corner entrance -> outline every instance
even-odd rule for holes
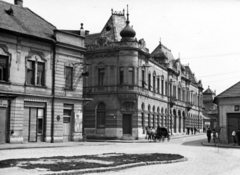
[[[123,114],[123,121],[122,125],[123,129],[123,134],[132,134],[132,115],[130,114]]]

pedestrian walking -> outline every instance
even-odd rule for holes
[[[240,129],[238,127],[238,131],[236,133],[237,138],[238,146],[240,146]]]
[[[236,132],[235,128],[232,132],[233,144],[234,146],[236,143]]]
[[[195,135],[197,130],[195,126],[194,129],[194,135]]]
[[[211,134],[212,132],[210,128],[208,128],[207,133],[208,143],[210,143],[211,139]]]

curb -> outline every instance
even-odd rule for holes
[[[150,165],[161,164],[175,163],[180,162],[187,161],[188,159],[184,157],[184,158],[176,160],[159,161],[143,162],[133,163],[131,164],[121,165],[114,167],[104,167],[92,169],[78,170],[70,172],[64,172],[54,173],[44,174],[47,175],[77,175],[81,173],[96,173],[109,171],[120,170],[135,167]]]

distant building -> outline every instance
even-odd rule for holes
[[[218,116],[219,124],[218,126],[220,130],[220,142],[225,143],[233,143],[232,132],[234,130],[238,131],[236,130],[240,129],[240,82],[238,82],[217,96],[216,96],[214,101],[218,106],[219,115]]]
[[[210,89],[210,87],[203,92],[203,129],[206,130],[209,126],[212,129],[216,128],[217,126],[218,111],[217,106],[214,102],[214,99],[216,95],[216,93]]]
[[[54,26],[27,8],[23,6],[23,0],[14,0],[15,4],[11,4],[0,0],[0,117],[0,143],[52,142],[58,142],[74,140],[78,141],[82,138],[81,121],[83,104],[87,99],[82,98],[82,92],[83,80],[82,76],[84,60],[84,56],[86,49],[84,44],[85,32],[83,29],[76,31],[59,30]]]
[[[112,11],[112,14],[100,33],[92,34],[86,36],[86,48],[87,46],[86,60],[91,65],[87,67],[90,76],[84,82],[84,96],[95,99],[84,106],[84,133],[89,138],[129,139],[140,139],[145,137],[145,127],[156,127],[158,126],[167,127],[172,134],[192,133],[194,128],[198,129],[202,131],[203,116],[202,111],[202,86],[201,81],[197,81],[195,76],[189,66],[181,64],[180,59],[175,59],[169,49],[160,43],[151,54],[146,47],[146,42],[142,39],[138,40],[135,38],[136,32],[130,25],[128,12],[126,20],[125,12],[116,12]]]

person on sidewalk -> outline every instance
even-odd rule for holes
[[[194,135],[196,135],[196,131],[197,131],[196,127],[194,127]]]
[[[212,133],[210,128],[208,128],[207,133],[208,143],[210,143],[211,139],[211,133]]]
[[[240,146],[240,129],[238,127],[238,131],[236,133],[237,138],[238,146]]]
[[[233,144],[234,147],[236,143],[236,131],[235,128],[232,132]]]

